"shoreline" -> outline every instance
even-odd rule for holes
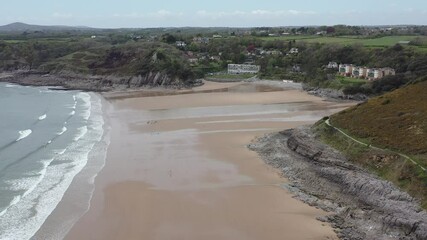
[[[167,91],[171,94],[188,94],[193,93],[193,88],[202,86],[205,82],[228,83],[238,84],[245,83],[251,83],[282,87],[296,89],[301,89],[309,94],[326,99],[330,101],[365,101],[370,97],[363,94],[347,95],[339,90],[326,88],[310,87],[303,83],[293,82],[284,82],[281,80],[265,80],[256,78],[232,80],[228,81],[217,81],[208,77],[195,80],[193,84],[187,85],[154,86],[149,84],[145,85],[130,85],[135,77],[117,76],[107,76],[87,75],[69,72],[67,73],[53,74],[37,71],[19,71],[5,72],[0,73],[0,82],[7,82],[27,86],[43,86],[52,87],[52,90],[72,90],[89,91],[103,93],[111,93],[122,94],[124,99],[132,96],[139,97],[138,92],[144,91],[156,93]]]
[[[95,189],[94,180],[105,165],[107,150],[110,140],[110,124],[106,114],[105,115],[106,110],[109,106],[107,101],[100,94],[94,93],[90,93],[93,98],[93,94],[100,101],[101,107],[101,113],[103,120],[103,133],[99,142],[95,144],[88,154],[88,161],[81,171],[75,175],[60,201],[31,239],[63,239],[74,225],[90,208],[90,203]]]
[[[296,200],[280,187],[285,180],[258,158],[257,154],[246,148],[246,144],[255,136],[287,127],[292,127],[313,122],[322,115],[323,111],[333,112],[344,107],[336,103],[331,104],[298,90],[260,89],[251,84],[228,84],[209,83],[194,90],[194,94],[153,96],[109,99],[113,107],[109,109],[112,127],[111,143],[107,153],[106,165],[95,180],[95,189],[90,209],[74,226],[65,239],[108,239],[144,237],[150,239],[157,235],[161,239],[170,239],[172,235],[177,239],[201,239],[248,239],[239,234],[251,233],[258,238],[280,239],[284,230],[288,230],[288,236],[293,239],[304,239],[308,237],[319,239],[329,238],[336,239],[332,230],[324,224],[314,219],[324,214]],[[259,219],[265,219],[269,224],[253,225],[258,222],[249,216],[255,208]],[[278,112],[269,110],[266,106],[274,109],[301,106],[301,110],[283,111]],[[211,90],[227,87],[233,90],[216,92]],[[231,115],[220,113],[228,108],[233,108]],[[296,213],[282,215],[271,214],[280,211]],[[195,224],[191,230],[179,223]],[[231,199],[223,204],[221,195]],[[157,152],[159,147],[164,146],[169,150]],[[157,226],[168,228],[156,233]],[[270,232],[262,231],[263,227],[272,228]],[[294,112],[303,115],[294,119]],[[207,116],[204,109],[214,112]],[[312,107],[319,108],[318,112],[312,112]],[[182,163],[177,165],[172,159]],[[290,220],[294,223],[286,227]],[[300,229],[305,225],[312,227]],[[276,217],[283,219],[275,222]],[[159,117],[164,114],[170,117]],[[187,117],[181,119],[180,114]],[[228,211],[234,215],[226,215]],[[202,217],[205,213],[209,218]]]

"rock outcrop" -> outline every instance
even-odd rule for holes
[[[267,135],[258,139],[249,145],[250,149],[258,152],[266,162],[282,170],[284,175],[293,183],[286,186],[299,199],[309,204],[334,213],[332,215],[320,220],[331,222],[333,227],[337,229],[338,236],[343,239],[427,239],[427,213],[419,207],[418,202],[406,193],[400,190],[390,182],[384,181],[349,162],[342,154],[317,140],[315,136],[307,126],[300,128]]]
[[[309,94],[317,96],[324,98],[335,100],[349,100],[364,101],[368,99],[369,98],[367,95],[359,93],[360,94],[346,94],[341,90],[326,88],[311,87],[307,85],[303,85],[303,89],[309,93]]]
[[[60,72],[52,74],[36,71],[29,71],[25,70],[5,73],[0,77],[0,81],[5,82],[15,83],[23,85],[40,86],[51,86],[62,87],[65,89],[74,90],[97,91],[106,91],[117,90],[134,89],[144,87],[186,88],[196,86],[201,84],[201,81],[196,80],[192,81],[184,81],[178,78],[173,78],[165,73],[159,72],[150,72],[143,76],[118,76],[110,75],[106,76],[92,75],[86,75],[70,72]]]

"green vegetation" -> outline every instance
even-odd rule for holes
[[[390,93],[372,99],[365,103],[356,106],[331,117],[331,121],[335,124],[347,130],[354,135],[371,139],[372,143],[389,148],[405,152],[409,154],[423,154],[427,153],[427,105],[423,103],[427,102],[427,81],[413,84]]]
[[[163,72],[173,78],[178,78],[185,81],[191,81],[196,78],[196,73],[191,69],[190,65],[186,60],[183,53],[178,49],[170,45],[160,42],[143,42],[127,41],[124,43],[118,43],[118,37],[113,37],[109,39],[103,38],[99,39],[83,38],[74,39],[66,38],[52,38],[30,40],[4,41],[0,41],[0,69],[4,70],[25,69],[32,69],[49,72],[62,72],[67,71],[88,74],[103,75],[132,76],[145,75],[151,73]]]
[[[389,149],[409,156],[421,166],[427,167],[427,105],[422,103],[427,102],[427,80],[409,85],[394,91],[370,100],[331,116],[331,123],[362,142],[385,149]],[[427,173],[411,161],[389,151],[382,151],[368,148],[347,138],[342,134],[320,121],[316,124],[314,128],[323,141],[344,153],[351,160],[363,166],[368,168],[382,177],[393,182],[422,201],[423,208],[427,208]]]
[[[422,80],[427,74],[427,28],[422,26],[402,27],[387,29],[383,27],[361,27],[338,25],[331,26],[288,28],[254,28],[250,29],[228,28],[182,28],[122,29],[118,30],[69,28],[61,30],[55,27],[44,30],[39,26],[33,26],[38,31],[14,32],[0,32],[0,70],[31,69],[53,72],[69,71],[87,74],[111,74],[129,76],[144,74],[155,71],[166,73],[173,77],[193,79],[212,76],[212,73],[224,72],[230,63],[242,64],[246,63],[260,65],[261,69],[258,75],[261,79],[286,79],[305,83],[314,87],[341,89],[348,94],[362,93],[367,94],[378,94],[390,91],[410,82]],[[396,69],[397,75],[373,82],[337,77],[335,69],[326,69],[328,62],[347,63],[371,67],[390,67]],[[150,61],[158,54],[158,62]],[[409,44],[397,44],[402,41],[410,41]],[[234,78],[231,76],[222,76],[221,78]],[[176,41],[185,43],[177,46]],[[223,37],[212,38],[214,34]]]
[[[402,41],[411,41],[417,38],[417,36],[388,36],[376,38],[370,38],[352,37],[354,36],[348,37],[323,37],[311,38],[303,39],[303,41],[311,43],[323,43],[346,44],[359,44],[364,46],[377,47],[387,47],[395,45]],[[427,37],[422,37],[426,39]]]
[[[355,78],[340,76],[341,75],[337,75],[332,79],[328,81],[327,81],[320,86],[325,88],[340,89],[346,89],[346,91],[353,88],[360,88],[364,85],[369,83],[369,81],[368,80]]]
[[[233,80],[242,79],[247,79],[256,76],[255,74],[215,74],[213,75],[207,76],[208,79],[235,79]]]

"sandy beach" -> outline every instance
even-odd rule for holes
[[[338,239],[330,226],[317,220],[316,217],[327,215],[323,211],[309,206],[293,198],[291,194],[280,186],[287,181],[278,171],[267,165],[253,152],[246,147],[254,138],[263,134],[312,123],[325,116],[341,110],[350,104],[328,102],[299,90],[248,83],[208,83],[191,91],[160,93],[148,93],[140,92],[107,94],[106,115],[111,126],[111,142],[107,152],[106,164],[95,180],[95,190],[88,212],[78,221],[67,235],[65,239],[234,239]]]

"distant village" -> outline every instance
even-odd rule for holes
[[[325,67],[329,69],[338,69],[338,74],[342,76],[362,79],[366,79],[372,81],[380,79],[387,76],[396,74],[395,70],[389,67],[379,68],[373,68],[362,66],[358,66],[351,64],[339,64],[335,62],[331,62]],[[265,50],[261,48],[255,48],[250,51],[249,50],[245,52],[246,62],[242,64],[237,64],[229,63],[227,71],[228,74],[257,74],[260,70],[260,66],[254,65],[253,57],[261,57],[267,55],[292,55],[300,53],[298,48],[291,48],[288,52],[284,53],[278,50]],[[221,53],[215,56],[211,56],[206,53],[194,53],[191,51],[186,51],[187,58],[190,63],[195,64],[202,60],[221,61]],[[193,43],[202,44],[206,44],[212,39],[223,37],[220,35],[213,35],[212,38],[204,37],[194,37],[192,41]],[[184,48],[188,45],[183,41],[176,41],[175,44],[178,48]],[[292,72],[301,72],[301,69],[299,65],[292,66]]]

